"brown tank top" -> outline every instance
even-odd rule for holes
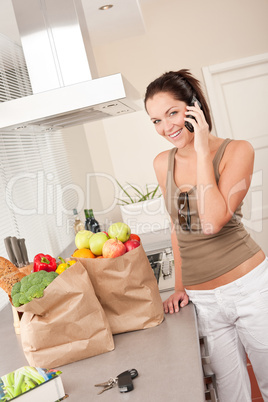
[[[174,174],[175,155],[178,148],[172,148],[169,152],[165,202],[167,210],[170,215],[175,227],[182,261],[182,279],[184,286],[196,285],[215,278],[233,269],[257,253],[260,249],[259,245],[253,240],[245,229],[241,221],[242,215],[241,210],[242,202],[238,207],[231,219],[218,233],[210,235],[203,233],[198,215],[196,186],[192,187],[188,193],[191,221],[191,231],[182,230],[178,220],[178,198],[181,190],[175,185]],[[213,160],[214,172],[217,184],[220,178],[219,169],[219,165],[226,148],[232,139],[226,139],[219,147]]]

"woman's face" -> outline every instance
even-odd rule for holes
[[[173,95],[167,92],[159,92],[152,97],[147,100],[146,104],[146,108],[151,120],[155,126],[157,132],[177,147],[181,148],[187,145],[193,138],[194,134],[189,132],[186,128],[184,124],[185,123],[184,119],[186,110],[186,103],[175,99]]]

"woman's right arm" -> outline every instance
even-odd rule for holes
[[[181,260],[179,248],[176,233],[174,228],[174,224],[172,222],[172,230],[171,239],[174,258],[175,274],[175,292],[166,300],[165,300],[163,304],[165,313],[171,313],[178,312],[180,307],[184,307],[188,304],[189,300],[184,288],[182,281],[181,268]]]
[[[170,296],[163,304],[165,313],[171,313],[178,312],[180,306],[183,307],[188,304],[188,297],[185,291],[182,283],[181,268],[181,260],[179,248],[176,234],[173,222],[171,222],[171,240],[174,258],[175,274],[175,293]],[[165,196],[166,190],[166,181],[168,165],[168,150],[160,154],[155,158],[154,163],[154,167],[157,179],[163,196]]]

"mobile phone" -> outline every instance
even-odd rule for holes
[[[195,96],[193,96],[189,106],[195,106],[195,104],[193,103],[197,102],[198,106],[202,109],[201,103],[198,100]],[[192,124],[190,122],[186,121],[185,123],[185,127],[191,132],[194,132],[194,128]],[[191,118],[195,120],[196,122],[196,119],[191,115],[187,115],[188,118]]]

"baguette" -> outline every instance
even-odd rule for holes
[[[13,272],[18,272],[18,268],[8,260],[3,257],[0,257],[0,278],[5,275],[9,274]]]
[[[12,272],[1,277],[0,280],[0,286],[8,295],[10,299],[11,297],[11,291],[14,284],[18,282],[24,277],[26,276],[23,272],[19,272],[18,268],[17,271],[18,272]]]

